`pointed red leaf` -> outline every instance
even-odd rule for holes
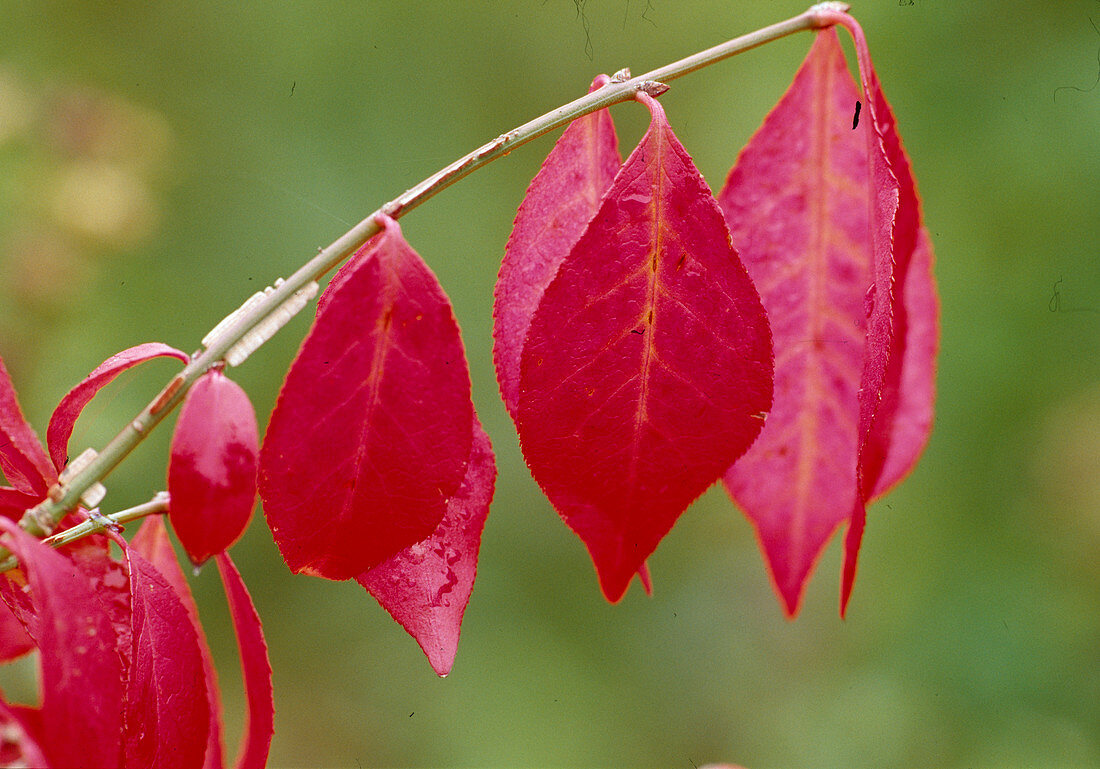
[[[0,357],[0,470],[15,489],[21,492],[32,495],[39,500],[44,496],[49,486],[57,480],[57,474],[52,467],[39,439],[22,414],[11,379]]]
[[[757,528],[776,586],[789,615],[796,614],[805,583],[826,541],[839,524],[850,519],[842,601],[847,601],[866,501],[902,477],[914,464],[930,430],[937,313],[929,250],[911,286],[905,280],[916,239],[919,217],[912,177],[893,128],[893,119],[870,70],[865,43],[857,42],[868,100],[866,117],[854,131],[849,118],[858,93],[845,64],[834,30],[821,31],[795,81],[740,157],[720,197],[727,219],[773,322],[776,351],[776,403],[760,439],[726,475],[727,487]]]
[[[221,704],[216,672],[208,645],[191,592],[169,540],[163,516],[147,517],[131,541],[131,548],[153,565],[175,592],[186,611],[195,633],[202,658],[203,676],[208,700],[209,724],[204,769],[224,769],[224,751],[222,740]]]
[[[591,219],[595,216],[602,199],[622,164],[618,149],[618,142],[609,110],[605,109],[574,120],[562,134],[529,186],[517,213],[494,291],[494,363],[503,400],[513,420],[517,420],[520,368],[523,347],[532,318],[547,286]],[[644,562],[637,573],[647,594],[652,594],[652,586]],[[594,92],[611,81],[607,75],[598,75],[588,92]]]
[[[518,210],[494,291],[494,361],[502,398],[514,421],[518,407],[521,353],[533,315],[546,288],[587,224],[597,212],[601,200],[622,164],[617,139],[609,110],[604,109],[573,121],[562,134],[532,181]],[[590,93],[605,85],[610,79],[601,74],[592,83]]]
[[[173,357],[187,365],[189,357],[181,351],[161,343],[145,343],[122,351],[110,357],[97,367],[83,380],[69,391],[53,412],[47,430],[47,443],[54,467],[59,471],[68,463],[68,443],[76,421],[84,407],[99,391],[121,373],[137,365],[157,357]]]
[[[470,459],[464,481],[449,503],[442,521],[430,537],[405,549],[390,559],[357,577],[357,581],[416,639],[436,673],[442,677],[450,672],[457,648],[463,616],[474,584],[482,532],[494,490],[496,470],[492,448],[488,437],[479,423],[475,425]]]
[[[51,766],[118,766],[121,754],[123,675],[114,629],[108,616],[102,612],[86,577],[67,558],[22,531],[16,524],[0,518],[0,530],[6,533],[3,544],[19,558],[28,582],[36,614],[28,627],[40,650],[42,704],[36,736]],[[3,597],[17,614],[21,608],[12,595],[23,592],[12,584],[13,574],[5,575]]]
[[[286,378],[264,440],[260,462],[260,491],[275,540],[291,570],[336,579],[352,578],[430,535],[442,518],[448,502],[465,475],[472,437],[473,414],[468,367],[451,305],[431,271],[405,241],[396,222],[387,217],[380,222],[385,229],[348,262],[332,282],[326,299]]]
[[[891,172],[899,183],[899,203],[892,234],[895,275],[891,352],[884,385],[883,401],[878,408],[865,450],[864,468],[868,499],[883,494],[911,470],[928,439],[933,415],[935,360],[938,343],[938,302],[932,273],[933,255],[928,231],[921,225],[920,201],[910,163],[901,143],[894,116],[877,79],[873,77],[875,117]]]
[[[227,552],[221,552],[215,558],[225,592],[237,640],[247,705],[247,710],[240,751],[235,769],[262,769],[266,766],[274,727],[274,711],[271,667],[259,617],[244,582]]]
[[[127,547],[125,552],[130,578],[132,614],[132,663],[126,683],[124,746],[124,764],[127,768],[186,769],[202,765],[208,743],[210,711],[199,641],[191,618],[175,590],[157,570],[133,548]]]
[[[871,279],[872,247],[868,212],[874,185],[865,137],[870,121],[851,128],[851,112],[858,95],[834,30],[821,31],[791,85],[742,152],[719,197],[732,236],[759,291],[772,324],[776,363],[774,405],[758,440],[724,475],[728,491],[756,528],[776,588],[790,617],[796,615],[807,578],[833,531],[851,516],[857,493],[856,470],[859,439],[859,393],[865,348],[865,294]]]
[[[256,498],[256,470],[259,441],[255,415],[250,400],[242,388],[219,371],[213,370],[203,375],[193,386],[185,398],[172,440],[168,471],[169,521],[192,562],[199,565],[216,553],[226,550],[240,538],[250,521]]]
[[[931,274],[932,255],[927,233],[922,233],[920,207],[914,179],[897,131],[896,123],[873,68],[867,43],[857,22],[846,14],[837,14],[853,36],[873,131],[867,133],[873,173],[880,182],[872,210],[875,237],[874,286],[868,316],[868,345],[860,392],[860,449],[858,466],[859,492],[846,538],[841,590],[841,612],[844,616],[853,586],[866,515],[866,505],[876,491],[882,491],[908,471],[919,455],[930,430],[937,328],[937,304]],[[911,393],[895,389],[906,383],[914,384]],[[896,436],[900,443],[891,445]]]
[[[771,401],[771,349],[767,322],[760,301],[732,247],[724,220],[707,186],[671,130],[659,104],[640,93],[653,115],[649,130],[615,178],[599,209],[547,288],[532,321],[522,356],[518,426],[524,453],[534,476],[558,511],[589,548],[605,595],[617,602],[637,570],[688,505],[723,473],[756,437]]]

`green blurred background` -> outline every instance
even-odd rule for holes
[[[855,5],[914,165],[937,253],[943,329],[936,431],[909,480],[872,509],[849,620],[837,618],[839,549],[835,540],[820,563],[796,622],[783,618],[748,524],[717,489],[689,510],[651,559],[655,596],[633,589],[619,606],[603,601],[586,554],[531,481],[497,391],[491,364],[490,295],[514,211],[554,137],[546,137],[476,174],[405,218],[401,225],[452,296],[469,351],[476,404],[497,449],[500,477],[454,672],[438,681],[415,644],[359,586],[289,575],[259,515],[234,553],[265,622],[277,686],[274,767],[689,767],[722,760],[750,767],[1100,767],[1100,38],[1099,2],[880,0]],[[804,10],[803,2],[624,0],[465,0],[461,2],[186,2],[0,0],[0,347],[30,421],[43,431],[53,404],[85,373],[119,348],[155,339],[192,351],[208,329],[249,294],[294,268],[376,207],[471,148],[583,92],[594,75],[628,66],[638,73]],[[677,81],[662,100],[680,137],[714,188],[789,81],[811,42],[803,33]],[[101,447],[170,377],[174,364],[158,361],[119,379],[88,408],[71,445]],[[240,730],[242,704],[232,637],[212,568],[193,582],[222,676],[231,746]],[[310,322],[304,316],[235,372],[266,423],[281,378]],[[138,503],[163,486],[168,424],[110,478],[107,511]],[[614,110],[625,152],[645,129],[645,110],[628,104]],[[33,664],[5,671],[5,688],[29,696]]]

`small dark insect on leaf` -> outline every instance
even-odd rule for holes
[[[854,131],[858,125],[861,107],[861,103],[858,99],[856,102],[852,128]]]

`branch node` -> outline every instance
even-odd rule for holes
[[[48,498],[42,502],[26,511],[21,518],[20,523],[27,532],[33,536],[40,538],[47,536],[51,533],[55,524],[48,511],[51,502]]]
[[[317,281],[312,281],[296,291],[271,313],[258,323],[227,351],[224,358],[228,365],[235,367],[244,362],[252,353],[273,336],[297,314],[318,293],[319,287]]]
[[[813,18],[814,29],[819,29],[833,26],[837,21],[831,14],[847,14],[850,9],[850,5],[845,2],[837,2],[831,1],[818,3],[812,6],[807,13]]]
[[[663,94],[669,90],[670,86],[661,82],[650,80],[646,80],[641,83],[638,88],[638,92],[643,92],[653,97],[657,97]]]
[[[270,289],[263,291],[258,291],[246,299],[240,306],[225,317],[208,333],[202,338],[201,343],[208,350],[218,339],[236,320],[263,300],[266,294]]]
[[[109,530],[115,533],[122,533],[125,529],[122,524],[112,520],[98,511],[97,507],[87,511],[87,519],[105,530]]]
[[[98,454],[94,449],[88,448],[68,464],[60,473],[58,490],[63,493],[63,487],[67,484],[78,474],[88,467]],[[97,507],[106,494],[106,488],[101,482],[94,482],[80,496],[79,503],[89,509]],[[60,501],[61,495],[53,501]]]

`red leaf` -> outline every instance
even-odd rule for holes
[[[430,537],[409,547],[356,579],[418,642],[436,673],[442,677],[450,672],[457,648],[463,615],[473,588],[482,533],[495,485],[496,471],[491,444],[480,424],[476,424],[466,478],[449,503],[443,520]]]
[[[532,321],[522,356],[518,427],[526,459],[543,491],[590,550],[605,595],[614,602],[621,598],[631,578],[686,507],[727,469],[755,438],[771,400],[771,350],[767,322],[758,297],[729,242],[729,233],[710,191],[668,125],[660,105],[642,93],[638,96],[653,112],[650,128],[615,178],[598,211],[547,288]]]
[[[558,140],[530,185],[519,208],[507,246],[494,292],[494,361],[503,400],[513,420],[517,419],[520,370],[523,347],[532,318],[547,286],[591,219],[595,216],[602,199],[622,164],[617,139],[609,110],[604,109],[573,121]],[[644,563],[637,572],[647,594],[653,593],[649,574]],[[593,82],[589,92],[597,90],[609,82],[608,76],[600,75]]]
[[[128,570],[125,564],[111,556],[109,535],[98,534],[89,536],[65,546],[59,550],[72,565],[81,572],[92,587],[99,609],[112,625],[116,638],[116,650],[122,660],[123,672],[131,666],[132,630],[131,588]],[[59,528],[65,529],[85,518],[77,513],[61,521]],[[78,508],[78,513],[85,512]],[[119,539],[120,535],[112,535]]]
[[[0,358],[0,470],[16,490],[34,496],[38,501],[44,496],[49,486],[57,480],[57,476],[36,434],[26,421],[21,411],[11,379]]]
[[[597,212],[601,200],[622,164],[617,139],[609,110],[604,109],[573,121],[558,140],[530,185],[518,210],[494,291],[494,361],[502,397],[511,417],[516,420],[518,404],[521,354],[531,320],[546,288],[587,224]],[[601,74],[592,83],[590,93],[605,85],[610,79]]]
[[[260,456],[260,491],[275,540],[291,570],[336,579],[352,578],[432,534],[464,476],[471,446],[473,418],[469,375],[458,327],[449,302],[433,274],[403,238],[396,222],[387,217],[380,222],[385,229],[335,275],[314,324],[289,372],[272,415]]]
[[[841,522],[851,519],[849,537],[862,528],[860,513],[873,492],[880,493],[910,470],[926,440],[930,426],[936,315],[928,252],[922,275],[904,292],[900,286],[913,250],[919,215],[909,167],[898,168],[880,135],[889,111],[875,83],[866,118],[855,131],[850,126],[851,108],[858,96],[833,29],[821,31],[793,84],[739,158],[720,197],[731,229],[772,318],[777,359],[775,406],[760,439],[725,476],[731,494],[756,526],[778,591],[790,616],[797,612],[805,583],[828,538]],[[908,335],[907,306],[916,314]],[[864,43],[861,54],[865,71],[869,63]],[[912,337],[912,346],[906,354],[906,336]],[[901,152],[894,133],[895,156]]]
[[[237,639],[245,692],[248,707],[240,753],[236,765],[237,769],[263,769],[266,765],[273,732],[274,707],[270,663],[260,621],[247,589],[228,553],[222,551],[215,558],[224,588]]]
[[[728,491],[755,526],[777,590],[790,617],[796,615],[806,581],[820,553],[836,528],[850,517],[856,500],[859,407],[858,398],[864,355],[866,325],[864,297],[871,279],[872,249],[868,210],[874,186],[865,137],[870,121],[851,129],[851,109],[858,96],[834,30],[821,31],[790,87],[738,158],[719,199],[731,232],[771,319],[776,360],[774,405],[759,439],[724,476]]]
[[[210,711],[199,641],[190,616],[173,588],[161,574],[132,547],[125,550],[130,577],[132,616],[132,662],[126,684],[124,752],[126,769],[145,767],[185,769],[202,765],[208,742]]]
[[[47,443],[54,467],[60,471],[67,463],[68,443],[76,421],[84,407],[99,391],[121,373],[139,364],[157,357],[173,357],[186,364],[190,361],[185,353],[160,343],[145,343],[120,352],[110,357],[96,368],[83,380],[68,392],[53,412],[47,430]]]
[[[0,487],[0,515],[17,521],[24,511],[38,503],[43,498],[41,494],[25,492],[11,487]]]
[[[33,640],[27,633],[22,623],[6,604],[0,604],[0,663],[5,663],[20,657],[35,648],[35,644]]]
[[[130,637],[130,591],[124,571],[119,563],[110,559],[106,541],[102,536],[91,536],[64,548],[65,558],[76,567],[95,588],[96,601],[107,616],[120,642]],[[6,604],[0,606],[0,660],[9,661],[36,647],[33,638],[26,633],[25,627],[37,627],[39,613],[30,596],[20,591],[11,591],[11,582],[6,585],[9,601],[17,602],[17,612]],[[63,526],[78,524],[77,516],[71,516],[63,521]],[[123,655],[123,662],[128,664],[129,656]]]
[[[153,565],[175,592],[186,611],[195,633],[201,654],[209,715],[208,737],[205,758],[204,769],[222,769],[224,765],[224,751],[222,740],[221,706],[216,672],[194,600],[178,561],[169,541],[163,516],[152,516],[145,520],[131,541],[131,547]]]
[[[886,395],[876,427],[881,431],[875,437],[886,444],[885,457],[871,493],[872,499],[885,494],[911,470],[926,445],[932,427],[935,384],[939,307],[933,275],[933,253],[927,230],[922,226],[905,275],[900,274],[896,290],[903,296],[895,320],[895,348],[888,371]]]
[[[200,565],[214,554],[226,550],[240,538],[250,521],[256,498],[256,467],[259,442],[255,415],[248,397],[242,388],[219,371],[213,370],[203,375],[193,386],[185,398],[172,440],[168,472],[169,520],[193,564]]]
[[[0,529],[9,534],[4,543],[19,559],[26,573],[36,613],[31,631],[40,651],[42,698],[39,729],[36,735],[52,766],[118,766],[121,756],[123,673],[120,658],[116,652],[117,638],[109,618],[100,608],[87,579],[68,559],[24,532],[16,524],[0,518]],[[20,610],[12,603],[11,589],[5,589],[3,597],[14,611]],[[9,573],[4,583],[10,588],[12,577]]]
[[[868,103],[873,130],[868,132],[868,150],[879,186],[872,210],[875,237],[874,288],[868,320],[868,345],[860,391],[860,450],[857,468],[859,491],[846,537],[841,589],[841,615],[845,613],[852,590],[866,515],[866,505],[876,491],[882,491],[910,469],[923,447],[930,429],[937,330],[937,305],[931,273],[932,255],[927,233],[921,230],[919,201],[914,180],[896,128],[896,122],[876,76],[862,30],[850,15],[838,14],[842,22],[853,35],[864,93],[869,96]],[[910,392],[897,389],[906,384],[914,386]]]
[[[868,479],[865,487],[869,498],[885,493],[911,470],[927,441],[933,416],[935,360],[938,343],[938,303],[932,272],[933,254],[928,232],[921,224],[920,202],[909,160],[903,149],[895,118],[877,79],[873,77],[875,118],[891,173],[899,182],[899,203],[892,233],[895,274],[891,351],[884,384],[883,400],[878,408],[865,450],[864,471]]]

